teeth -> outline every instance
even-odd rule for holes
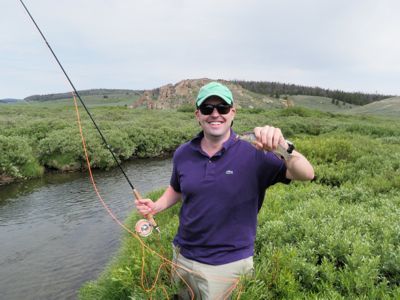
[[[218,125],[223,123],[221,122],[210,122],[210,124],[214,125]]]

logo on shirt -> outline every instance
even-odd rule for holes
[[[226,170],[225,174],[228,175],[232,175],[233,174],[233,170]]]

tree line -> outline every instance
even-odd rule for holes
[[[351,104],[358,105],[364,105],[387,98],[392,97],[392,95],[372,94],[357,92],[348,92],[337,90],[324,89],[319,87],[311,87],[299,85],[275,82],[257,81],[248,81],[236,80],[232,82],[241,86],[253,92],[279,98],[282,95],[306,95],[327,97]]]

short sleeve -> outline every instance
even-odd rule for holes
[[[181,193],[181,190],[179,176],[177,168],[176,155],[175,153],[173,160],[173,168],[170,180],[170,184],[175,191],[179,193]]]
[[[261,173],[261,178],[263,178],[263,182],[264,188],[266,188],[277,183],[282,183],[287,184],[292,181],[286,177],[286,173],[287,169],[284,161],[279,158],[271,152],[267,152],[262,154],[264,154],[263,165],[260,171]]]

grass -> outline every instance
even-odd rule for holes
[[[399,117],[400,113],[400,97],[394,97],[371,103],[357,108],[352,111],[353,114],[376,115],[392,117]]]
[[[299,95],[295,96],[289,96],[288,99],[294,102],[294,106],[306,107],[305,108],[316,110],[327,112],[338,113],[343,113],[347,111],[351,112],[353,108],[357,107],[357,105],[352,105],[347,103],[341,102],[337,105],[333,103],[331,98],[315,96],[310,96]]]

